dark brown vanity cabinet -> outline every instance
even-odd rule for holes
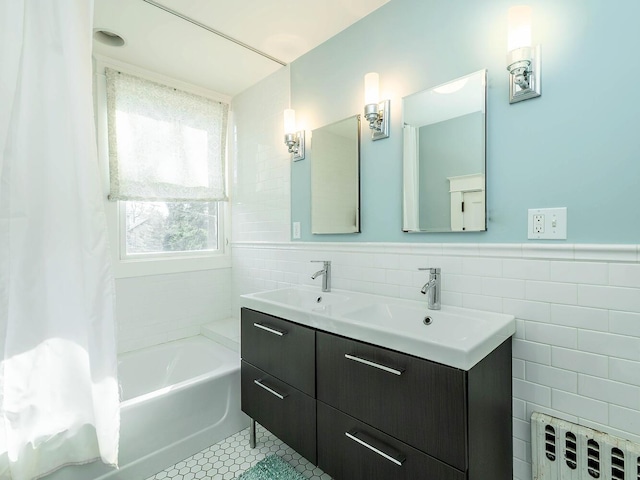
[[[512,480],[511,339],[506,341],[468,371],[458,369],[362,342],[305,327],[243,308],[242,315],[242,405],[245,412],[337,480],[417,480]],[[293,406],[297,384],[301,395],[313,402],[316,422],[312,427],[308,425],[310,410],[300,406],[298,413],[280,413],[284,406],[265,396],[268,392],[254,384],[255,377],[261,376],[279,392],[287,392]],[[289,333],[290,329],[301,329],[313,339],[297,340],[305,345],[288,347],[268,337],[260,337],[254,324],[257,320],[263,324]],[[312,395],[306,382],[296,378],[304,368],[315,386]],[[271,370],[256,371],[246,363],[255,361],[264,366],[269,361]],[[292,438],[309,451],[311,443],[307,436],[313,436],[314,453],[305,453],[288,438]],[[249,351],[257,348],[272,349],[271,354]],[[302,369],[295,374],[287,370],[291,366]],[[294,435],[292,429],[305,430]],[[265,354],[270,360],[260,359]],[[306,357],[313,354],[313,361]]]
[[[466,477],[464,473],[380,431],[361,421],[319,401],[317,405],[318,419],[318,466],[334,478],[340,480],[464,480]]]
[[[322,332],[316,332],[316,345],[318,418],[318,466],[339,479],[359,478],[376,479],[423,479],[512,480],[511,339],[506,341],[469,371],[462,370],[365,343]],[[377,455],[381,473],[359,477],[341,465],[348,460],[346,451],[359,451],[365,464]],[[350,419],[341,430],[322,424],[329,418]],[[394,458],[398,456],[406,458],[399,465],[384,455]],[[416,469],[425,470],[421,476],[412,476]],[[348,428],[354,428],[358,435],[349,434]],[[360,428],[365,436],[367,440],[360,438]],[[384,476],[390,471],[395,476]]]
[[[464,371],[420,359],[400,353],[329,334],[317,332],[317,378],[318,400],[360,420],[463,471],[466,469],[466,389]],[[440,432],[440,435],[430,435],[426,432]]]
[[[315,376],[316,363],[315,356],[315,330],[292,322],[259,312],[248,309],[242,309],[241,334],[241,355],[243,360],[265,371],[310,396],[315,398],[316,381]]]
[[[317,464],[316,433],[315,365],[315,330],[243,307],[241,314],[241,406],[243,411],[278,437],[311,462]]]

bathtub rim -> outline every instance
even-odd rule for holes
[[[122,359],[127,359],[141,353],[162,350],[173,345],[196,343],[214,347],[217,355],[222,353],[221,364],[214,370],[187,379],[170,385],[164,386],[143,394],[123,400],[122,387],[120,383],[120,409],[127,409],[161,395],[165,395],[181,391],[190,386],[223,376],[240,369],[240,354],[226,346],[214,340],[202,335],[195,335],[158,344],[127,352],[118,356],[118,367]]]

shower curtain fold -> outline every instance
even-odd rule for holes
[[[100,190],[93,117],[91,60],[93,0],[0,0],[0,227],[0,478],[15,480],[37,479],[65,464],[84,463],[98,459],[108,464],[117,464],[119,421],[119,407],[114,312],[115,289],[109,258],[106,224]]]

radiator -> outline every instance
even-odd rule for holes
[[[534,412],[531,418],[532,452],[532,462],[533,480],[640,480],[640,444],[540,413]]]

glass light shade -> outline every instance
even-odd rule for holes
[[[508,9],[508,46],[507,51],[510,52],[519,48],[531,46],[532,38],[531,28],[532,8],[529,6],[515,6]]]
[[[374,104],[379,104],[379,77],[378,73],[371,72],[366,74],[364,78],[365,88],[365,94],[364,98],[365,102],[365,105]]]
[[[296,132],[295,110],[291,109],[284,109],[284,134],[291,134]]]

